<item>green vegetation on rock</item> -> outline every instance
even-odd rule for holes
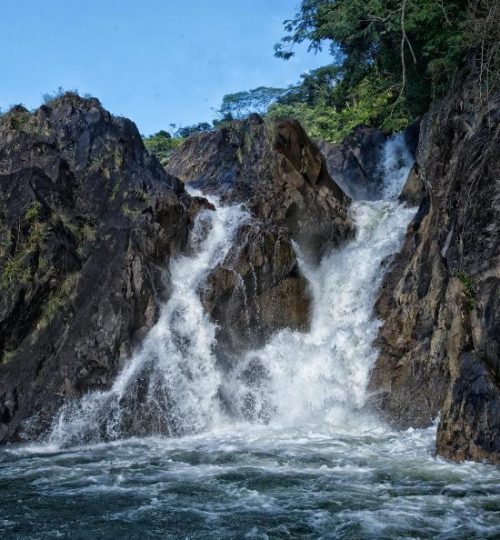
[[[57,314],[68,309],[69,297],[77,282],[78,278],[78,273],[71,273],[65,277],[64,281],[60,284],[54,292],[50,294],[44,305],[42,314],[38,322],[37,329],[38,331],[47,327]]]
[[[184,137],[172,137],[166,130],[162,130],[157,133],[148,137],[143,138],[144,145],[151,154],[156,156],[163,165],[167,164],[170,157],[174,150],[180,147],[184,140]]]
[[[464,291],[466,302],[467,309],[470,311],[475,308],[476,298],[474,282],[471,276],[467,275],[463,273],[459,273],[457,277],[458,277],[464,287]]]
[[[444,2],[440,0],[302,0],[296,15],[285,23],[286,35],[276,47],[276,55],[287,60],[294,54],[293,45],[306,41],[314,51],[329,45],[333,63],[305,74],[297,85],[285,89],[261,87],[224,96],[214,126],[224,125],[229,121],[243,118],[255,112],[275,118],[291,117],[300,121],[312,137],[334,142],[342,141],[359,124],[375,127],[388,134],[405,128],[426,112],[432,102],[446,95],[459,75],[472,69],[479,74],[479,89],[484,105],[494,90],[500,86],[500,2],[496,0],[455,0]]]
[[[302,83],[274,107],[273,115],[291,114],[304,121],[311,134],[330,140],[339,140],[357,124],[362,123],[379,127],[386,133],[403,128],[427,111],[431,102],[445,95],[460,72],[470,68],[480,71],[481,90],[486,93],[499,83],[500,63],[500,6],[497,0],[421,0],[417,2],[405,0],[303,0],[295,17],[284,24],[287,34],[276,47],[276,55],[287,60],[293,55],[293,45],[305,41],[316,51],[328,43],[334,58],[334,64],[305,76]]]
[[[10,231],[2,216],[0,227],[1,240],[0,255],[0,289],[7,290],[12,284],[21,283],[26,283],[30,280],[31,274],[31,268],[27,261],[30,256],[38,252],[48,230],[49,224],[40,220],[40,212],[41,206],[39,202],[35,200],[27,209],[21,222],[19,222],[15,235]]]

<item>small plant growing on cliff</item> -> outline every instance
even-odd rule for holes
[[[37,326],[37,330],[41,330],[47,327],[51,322],[57,313],[67,310],[70,296],[77,282],[78,278],[76,272],[68,275],[54,293],[50,295],[44,307],[44,310]]]
[[[147,193],[144,189],[140,189],[134,188],[130,190],[130,195],[136,198],[138,201],[143,202],[147,202],[149,201],[149,197]]]
[[[463,285],[465,290],[466,305],[469,311],[475,308],[476,299],[474,283],[471,277],[463,273],[459,273],[457,277],[459,278]]]
[[[126,201],[122,206],[122,212],[124,216],[130,219],[135,219],[140,216],[141,212],[138,210],[130,207]]]
[[[1,357],[0,358],[0,365],[5,364],[11,361],[14,357],[16,353],[16,348],[12,346],[8,346],[4,351]]]
[[[0,258],[1,258],[7,255],[9,251],[11,242],[10,231],[6,221],[6,207],[4,201],[0,198]]]
[[[20,283],[26,283],[30,280],[32,268],[27,262],[29,255],[39,251],[48,231],[48,224],[39,221],[41,206],[36,202],[29,206],[24,215],[22,221],[29,226],[28,230],[24,235],[21,231],[21,221],[19,225],[15,247],[13,254],[7,253],[5,249],[0,250],[7,257],[3,262],[0,278],[0,288],[5,290],[13,284]]]
[[[18,104],[11,107],[9,111],[2,117],[2,122],[6,124],[10,129],[15,130],[22,130],[30,118],[30,114],[28,110],[22,104]]]
[[[24,218],[27,222],[34,222],[38,220],[40,216],[41,206],[41,205],[38,201],[34,201],[28,208],[25,213]]]
[[[43,94],[43,103],[48,106],[54,107],[60,104],[63,99],[74,100],[79,100],[80,96],[77,89],[66,90],[60,85],[57,89],[51,92]]]

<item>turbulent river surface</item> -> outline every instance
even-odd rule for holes
[[[398,250],[414,210],[397,203],[397,196],[412,162],[400,135],[387,142],[381,167],[385,185],[374,201],[354,201],[351,211],[358,230],[356,238],[312,267],[300,261],[314,300],[310,332],[279,331],[263,348],[244,355],[232,369],[219,367],[214,354],[215,332],[198,299],[197,289],[207,271],[227,254],[237,227],[249,217],[240,207],[220,207],[202,216],[192,235],[194,255],[171,262],[172,293],[157,323],[109,391],[92,393],[63,409],[43,443],[11,446],[0,450],[0,538],[353,538],[409,539],[418,538],[500,538],[500,468],[481,464],[447,462],[434,456],[435,428],[395,432],[364,409],[369,373],[377,354],[372,344],[379,325],[371,313],[388,257]]]

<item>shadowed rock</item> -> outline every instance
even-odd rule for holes
[[[303,330],[307,328],[309,322],[310,300],[305,279],[300,273],[296,257],[291,244],[289,232],[283,228],[267,226],[263,227],[258,223],[251,223],[241,227],[238,232],[235,244],[222,263],[211,271],[200,290],[203,304],[210,316],[220,324],[219,335],[219,342],[226,352],[233,353],[248,347],[259,347],[279,328],[289,327]]]
[[[255,217],[267,223],[288,228],[293,238],[307,256],[318,259],[329,248],[334,247],[353,235],[353,225],[347,213],[348,198],[335,183],[328,173],[324,159],[315,144],[309,139],[300,125],[294,120],[275,121],[267,124],[256,114],[248,120],[234,123],[215,132],[197,134],[186,141],[179,151],[174,154],[166,168],[168,172],[206,192],[218,195],[223,203],[244,203]]]
[[[331,143],[324,141],[318,141],[319,148],[325,157],[328,171],[337,184],[342,188],[344,192],[354,199],[370,200],[380,198],[383,180],[378,170],[383,147],[387,137],[377,129],[359,125],[342,143]]]
[[[243,203],[250,211],[254,219],[238,231],[235,245],[223,262],[210,273],[200,289],[202,300],[207,310],[219,326],[218,336],[220,348],[233,355],[246,348],[261,345],[275,331],[285,327],[302,330],[308,328],[310,304],[306,281],[300,272],[292,242],[295,241],[306,258],[317,260],[329,249],[338,245],[353,235],[355,229],[347,212],[349,200],[328,174],[324,158],[296,121],[288,120],[266,123],[256,114],[245,121],[234,122],[215,132],[198,134],[187,140],[179,151],[173,155],[166,170],[208,193],[217,195],[223,204]]]

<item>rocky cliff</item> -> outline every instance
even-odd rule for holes
[[[191,199],[178,180],[166,174],[157,160],[148,155],[135,125],[127,119],[112,117],[96,99],[83,99],[74,94],[66,94],[31,113],[22,107],[15,107],[0,119],[0,441],[17,439],[23,431],[30,438],[40,432],[65,399],[79,396],[90,389],[107,387],[119,368],[157,318],[157,302],[169,294],[168,276],[164,270],[169,257],[184,249],[194,214],[203,201]]]
[[[418,213],[409,228],[404,246],[392,263],[376,306],[377,313],[384,321],[378,340],[380,354],[371,378],[372,402],[390,422],[401,428],[429,426],[440,414],[437,441],[437,452],[446,458],[500,461],[500,133],[500,101],[492,95],[487,104],[477,82],[471,78],[449,97],[431,109],[422,121],[416,163],[403,194],[404,198],[420,203]]]
[[[247,120],[232,123],[214,132],[198,134],[187,140],[179,151],[173,155],[167,167],[168,172],[202,190],[215,195],[225,204],[243,203],[250,211],[254,219],[238,231],[236,244],[222,263],[210,273],[200,290],[203,304],[219,326],[219,342],[229,354],[253,346],[262,345],[273,332],[281,328],[305,329],[309,322],[310,299],[306,281],[299,271],[297,257],[291,242],[295,241],[304,257],[317,260],[329,249],[352,237],[355,229],[347,211],[349,199],[330,177],[323,156],[298,123],[289,119],[266,123],[256,114]]]
[[[287,228],[306,255],[317,259],[328,249],[335,246],[353,234],[353,226],[347,214],[348,198],[332,179],[328,172],[324,158],[317,147],[307,136],[298,122],[291,120],[283,120],[266,123],[256,114],[246,121],[234,122],[218,131],[198,134],[189,139],[171,159],[166,169],[169,173],[207,193],[214,193],[225,203],[244,203],[257,219]]]

